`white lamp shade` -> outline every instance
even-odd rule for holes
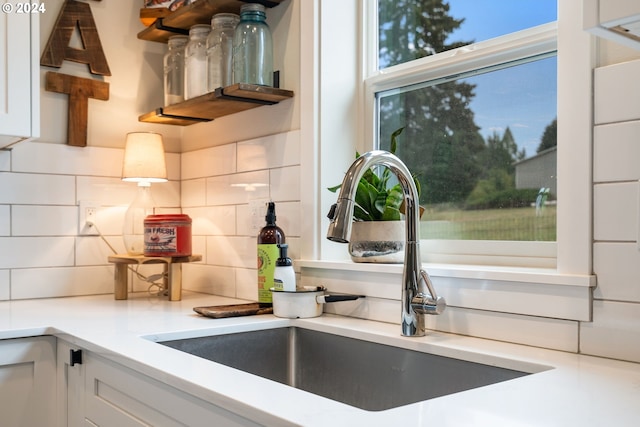
[[[127,134],[123,165],[122,178],[123,181],[139,182],[163,182],[167,181],[166,163],[162,137],[160,134],[151,132],[133,132]]]

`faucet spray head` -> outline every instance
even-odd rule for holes
[[[332,205],[327,216],[331,221],[328,228],[327,237],[329,240],[340,243],[348,243],[351,230],[352,215],[354,202],[351,200],[342,198]]]

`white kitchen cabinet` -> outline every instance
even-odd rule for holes
[[[3,9],[0,13],[0,148],[4,148],[23,140],[39,136],[39,113],[40,85],[39,56],[39,13],[23,13],[34,3],[12,0],[2,1]]]
[[[14,427],[49,426],[56,416],[56,396],[55,392],[56,376],[56,338],[49,336],[28,338],[0,340],[0,425]]]
[[[217,425],[233,427],[246,427],[258,425],[221,407],[212,404],[174,388],[166,384],[86,350],[82,350],[82,362],[71,367],[69,362],[70,350],[79,350],[62,340],[58,347],[58,363],[59,385],[59,396],[63,396],[63,404],[66,408],[60,424],[71,427],[82,426],[103,426],[135,427],[152,425],[165,427],[178,426],[210,426]]]

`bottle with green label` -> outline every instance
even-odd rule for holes
[[[275,202],[269,202],[265,219],[267,224],[261,229],[257,239],[258,246],[257,251],[258,273],[258,300],[260,304],[268,305],[272,304],[272,296],[270,290],[274,285],[274,274],[276,265],[280,252],[278,245],[285,243],[285,235],[282,229],[276,225]]]

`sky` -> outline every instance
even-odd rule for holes
[[[476,95],[471,106],[475,113],[476,124],[481,127],[481,134],[485,137],[496,132],[502,134],[508,125],[519,147],[525,147],[528,158],[535,153],[545,128],[557,115],[556,102],[555,58],[549,58],[541,61],[471,78],[467,81],[476,84]],[[456,18],[464,17],[465,21],[458,30],[451,34],[448,41],[480,41],[556,20],[557,14],[556,0],[449,0],[450,15]]]

